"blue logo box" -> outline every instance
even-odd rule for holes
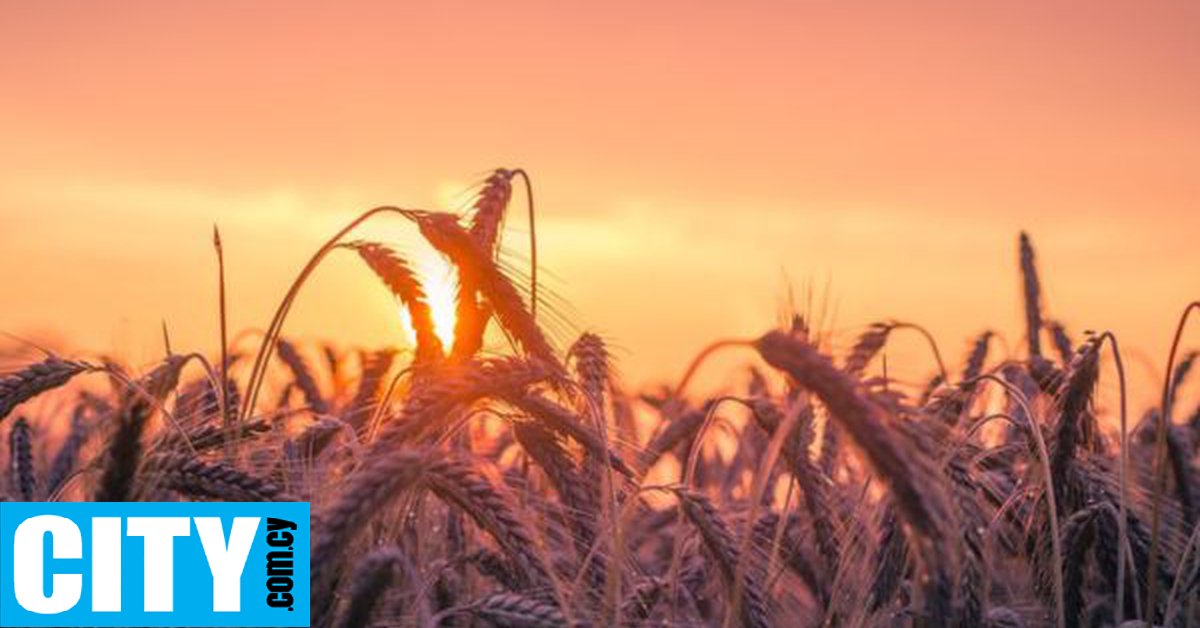
[[[66,627],[157,626],[182,627],[309,627],[309,570],[310,522],[309,503],[0,503],[0,627]]]

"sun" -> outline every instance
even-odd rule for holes
[[[456,303],[457,281],[454,267],[443,258],[435,254],[419,254],[410,260],[413,270],[423,286],[430,311],[435,334],[447,350],[453,345],[456,320]],[[400,308],[401,318],[406,338],[411,343],[415,343],[415,334],[410,313],[401,303]]]

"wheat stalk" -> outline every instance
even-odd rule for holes
[[[293,381],[302,394],[309,409],[316,414],[328,414],[328,406],[323,397],[307,362],[292,343],[281,338],[277,341],[276,350],[279,358],[286,364],[293,375]]]

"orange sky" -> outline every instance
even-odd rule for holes
[[[1038,245],[1050,311],[1076,330],[1106,327],[1161,365],[1173,322],[1186,300],[1200,296],[1200,41],[1197,3],[909,2],[869,3],[394,3],[91,2],[0,3],[0,283],[5,287],[0,329],[27,335],[56,331],[69,345],[148,359],[160,350],[158,320],[166,318],[177,346],[213,349],[216,335],[211,224],[220,223],[227,244],[232,326],[264,326],[287,283],[322,239],[359,210],[381,203],[434,207],[462,203],[460,193],[494,166],[521,166],[533,173],[540,209],[541,260],[574,325],[601,331],[618,345],[622,371],[632,380],[676,375],[699,345],[719,336],[756,334],[772,324],[789,288],[830,287],[836,337],[847,343],[870,321],[893,317],[925,323],[956,362],[970,335],[990,325],[1020,342],[1015,232],[1028,227]],[[365,343],[403,342],[395,308],[367,271],[348,256],[323,268],[295,309],[287,331]],[[928,358],[915,342],[899,341],[894,360],[901,378],[928,375]],[[513,217],[507,246],[522,260],[524,225]],[[371,233],[417,245],[397,227]]]

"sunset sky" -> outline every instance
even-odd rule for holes
[[[212,224],[220,225],[227,250],[231,327],[263,327],[297,271],[322,240],[360,211],[381,204],[460,210],[491,167],[524,167],[533,177],[539,213],[540,265],[574,330],[594,329],[613,341],[624,377],[636,381],[677,377],[697,349],[717,337],[757,335],[775,323],[791,289],[802,307],[806,290],[829,295],[825,324],[843,348],[870,322],[893,317],[924,323],[956,364],[973,334],[991,326],[1015,349],[1021,338],[1016,232],[1028,228],[1038,248],[1049,313],[1073,330],[1112,329],[1121,338],[1137,377],[1162,367],[1175,318],[1200,293],[1200,3],[913,2],[311,3],[16,2],[0,1],[0,282],[0,330],[88,351],[115,351],[137,363],[161,354],[160,321],[166,320],[177,348],[215,350],[217,326]],[[294,309],[286,333],[370,345],[405,342],[395,305],[358,260],[343,254],[321,269]],[[893,350],[897,376],[917,380],[930,374],[930,358],[915,341],[902,337]],[[505,245],[514,266],[528,265],[523,206],[515,201]],[[387,218],[363,235],[391,240],[415,256],[427,255],[405,225]]]

